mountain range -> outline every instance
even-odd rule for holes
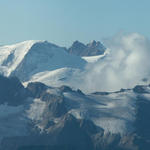
[[[149,146],[150,131],[149,127],[150,123],[149,119],[150,93],[149,86],[143,86],[139,85],[131,89],[125,89],[115,92],[98,92],[87,95],[78,89],[77,91],[73,90],[69,87],[63,86],[57,88],[47,86],[39,82],[30,82],[25,89],[21,83],[17,78],[13,77],[7,78],[0,75],[0,117],[1,121],[0,126],[0,142],[1,140],[0,149],[3,150],[31,150],[35,149],[42,150],[49,150],[53,149],[58,150],[73,150],[77,149],[86,150],[109,150],[113,149],[122,150],[136,150],[141,149],[146,150]]]
[[[81,75],[83,79],[84,77],[83,71],[87,65],[107,57],[106,53],[107,49],[98,42],[94,41],[86,45],[76,41],[69,50],[46,41],[27,41],[16,44],[0,47],[0,117],[0,150],[78,150],[149,150],[150,144],[150,115],[149,111],[150,103],[150,85],[137,85],[133,88],[110,92],[106,91],[97,91],[90,93],[86,93],[74,86]],[[73,52],[78,51],[77,54]],[[102,50],[100,54],[100,49]]]

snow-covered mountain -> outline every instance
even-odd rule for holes
[[[29,82],[34,82],[39,81],[46,84],[46,85],[53,86],[57,86],[66,85],[70,86],[74,88],[78,88],[78,81],[79,83],[86,65],[89,63],[93,63],[104,57],[107,53],[107,49],[103,55],[94,56],[82,57],[70,54],[65,51],[65,48],[60,47],[56,45],[50,43],[46,41],[35,41],[31,40],[33,41],[25,41],[17,44],[5,46],[1,46],[0,49],[0,73],[6,76],[17,76],[20,80],[26,84]],[[88,48],[95,46],[97,47],[100,43],[98,42],[93,41],[92,43],[87,45]],[[91,51],[92,53],[92,48]],[[84,74],[83,77],[84,79]]]
[[[25,81],[29,79],[33,74],[45,71],[49,71],[65,67],[78,68],[83,68],[83,67],[86,63],[84,60],[77,56],[71,55],[66,52],[64,48],[57,46],[46,41],[26,41],[14,45],[4,46],[0,47],[0,67],[1,73],[7,76],[16,76],[23,81]]]
[[[90,65],[93,65],[99,61],[105,58],[109,54],[109,50],[107,49],[103,55],[94,56],[80,57],[87,62],[84,68],[73,68],[69,67],[61,68],[50,71],[45,71],[39,72],[35,74],[33,74],[30,78],[30,80],[28,80],[23,84],[25,85],[30,82],[41,82],[49,86],[60,87],[58,86],[66,85],[72,87],[73,89],[77,89],[79,88],[85,92],[87,93],[87,92],[90,93],[91,91],[89,92],[88,87],[84,86],[86,85],[86,83],[84,84],[86,78],[88,73],[88,71],[92,70],[93,67],[90,67]],[[86,67],[89,66],[88,69]]]

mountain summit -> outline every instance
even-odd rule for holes
[[[75,41],[69,49],[67,49],[67,53],[68,51],[71,55],[72,54],[79,56],[93,56],[100,55],[104,54],[104,53],[106,49],[102,43],[98,41],[92,40],[94,41],[89,42],[91,43],[86,44],[86,45],[78,41]]]

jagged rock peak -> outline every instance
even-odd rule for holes
[[[92,40],[91,42],[87,44],[87,47],[92,47],[90,48],[95,47],[101,47],[102,49],[102,46],[105,50],[105,48],[101,42],[99,41]]]
[[[68,52],[70,52],[68,53],[80,56],[92,56],[99,55],[103,54],[106,48],[105,48],[101,42],[93,40],[94,41],[89,42],[91,43],[86,44],[86,45],[78,41],[73,42],[72,46],[66,51]]]

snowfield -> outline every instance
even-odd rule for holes
[[[75,117],[80,119],[82,118],[91,119],[97,126],[101,127],[106,130],[105,131],[106,133],[110,132],[111,133],[118,133],[123,134],[131,132],[134,130],[133,125],[133,123],[135,119],[135,94],[131,91],[132,92],[114,93],[107,95],[95,95],[95,94],[87,96],[86,97],[73,94],[74,93],[64,93],[64,94],[68,101],[67,103],[72,104],[73,109],[70,110],[70,113],[74,115]],[[74,104],[78,105],[76,106],[78,107],[74,107]]]

